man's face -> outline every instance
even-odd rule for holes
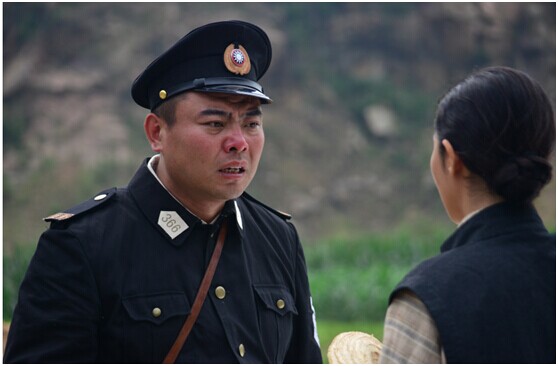
[[[255,175],[261,156],[265,140],[262,123],[262,115],[259,98],[229,94],[189,92],[177,102],[175,120],[172,126],[164,123],[161,132],[160,152],[162,157],[157,171],[165,177],[164,181],[170,191],[178,195],[180,200],[201,203],[219,203],[236,198],[242,194]]]

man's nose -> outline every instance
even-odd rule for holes
[[[234,127],[230,132],[227,137],[224,144],[224,148],[226,152],[236,151],[241,152],[248,150],[248,144],[242,131],[240,127]]]

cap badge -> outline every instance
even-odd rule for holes
[[[224,53],[224,62],[227,69],[234,74],[238,74],[243,75],[248,74],[251,68],[250,59],[246,50],[239,44],[236,48],[234,43],[231,43],[226,49]]]

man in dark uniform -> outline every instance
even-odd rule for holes
[[[196,313],[196,296],[202,298],[199,314],[184,343],[177,342],[176,363],[322,363],[303,252],[297,233],[288,216],[265,206],[244,192],[255,174],[264,144],[261,105],[271,102],[257,82],[266,71],[272,58],[269,37],[259,28],[246,22],[228,21],[206,25],[189,33],[150,65],[132,84],[132,97],[139,105],[151,110],[143,122],[146,135],[156,155],[145,160],[127,187],[108,189],[76,207],[48,217],[51,227],[42,236],[21,287],[6,347],[4,362],[57,363],[157,363],[169,360],[169,352],[187,319]],[[201,279],[209,274],[209,282],[206,291]],[[213,274],[208,263],[217,263]]]

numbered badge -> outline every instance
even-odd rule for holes
[[[161,211],[159,217],[158,221],[158,225],[163,228],[164,231],[173,239],[175,238],[183,232],[189,227],[183,219],[179,216],[177,212],[173,211]]]

